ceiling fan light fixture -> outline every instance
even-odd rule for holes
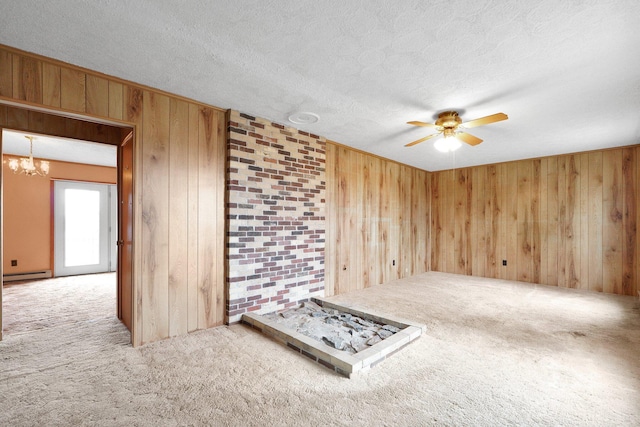
[[[444,136],[438,139],[434,144],[434,147],[439,151],[445,153],[454,151],[460,148],[462,144],[455,136]]]

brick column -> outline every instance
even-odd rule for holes
[[[228,203],[227,230],[227,294],[226,321],[230,323],[238,322],[242,314],[248,312],[268,313],[297,305],[313,296],[324,296],[325,200],[325,139],[311,134],[231,110],[228,131],[229,150],[227,178]]]

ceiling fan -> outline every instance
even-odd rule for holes
[[[472,146],[480,144],[483,140],[468,133],[462,131],[458,128],[466,129],[485,125],[508,119],[507,115],[503,113],[499,113],[476,119],[463,123],[461,119],[456,111],[446,111],[439,114],[435,124],[417,121],[411,121],[406,123],[416,126],[428,127],[435,128],[438,132],[412,142],[405,145],[406,148],[420,143],[437,136],[443,135],[445,140],[454,141],[456,145],[444,145],[449,149],[443,149],[440,151],[452,151],[460,146],[459,142],[455,141],[455,138]]]

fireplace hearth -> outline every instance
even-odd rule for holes
[[[300,307],[266,315],[246,314],[242,315],[242,322],[314,361],[340,374],[350,378],[355,375],[367,371],[421,336],[427,327],[405,320],[377,315],[352,306],[339,305],[322,298],[312,298],[312,302],[307,304],[308,310],[299,310]],[[311,319],[300,319],[306,314]],[[320,327],[317,322],[324,323]],[[299,328],[300,323],[305,327]],[[355,338],[350,341],[349,336]]]

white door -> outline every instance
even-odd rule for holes
[[[54,276],[63,276],[107,272],[112,270],[111,260],[115,238],[110,238],[111,220],[110,187],[115,187],[108,184],[104,184],[70,181],[54,181]],[[112,228],[117,231],[117,226]]]

